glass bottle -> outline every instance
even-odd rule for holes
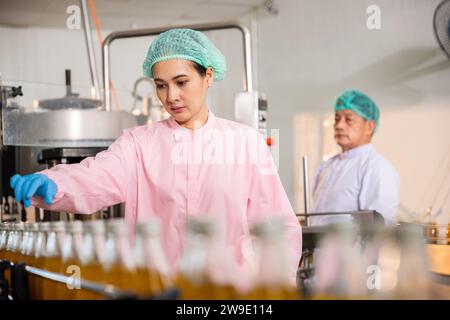
[[[399,228],[398,237],[400,252],[400,262],[397,275],[396,298],[401,299],[428,299],[432,298],[431,281],[429,270],[429,259],[425,250],[425,240],[422,235],[420,227],[410,224],[404,224]]]
[[[135,265],[129,241],[128,228],[124,219],[113,219],[108,221],[106,227],[105,257],[103,267],[106,283],[123,290],[133,291],[133,274],[135,271]]]
[[[255,273],[256,277],[253,281],[250,291],[243,296],[244,299],[268,299],[277,300],[298,299],[299,297],[295,284],[291,278],[287,257],[287,248],[284,239],[284,225],[281,219],[275,218],[259,222],[252,227],[251,233],[254,238],[254,243],[256,255],[256,262],[257,268]]]
[[[8,224],[5,224],[5,234],[3,242],[3,260],[7,261],[11,261],[13,257],[12,254],[11,247],[12,249],[12,243],[14,240],[14,225],[10,223],[6,223]],[[7,268],[4,273],[5,279],[8,283],[11,283],[11,272],[9,268]]]
[[[0,260],[5,260],[6,249],[6,245],[8,236],[7,225],[4,223],[0,223]]]
[[[447,228],[446,236],[447,242],[447,244],[450,244],[450,223],[448,223]]]
[[[438,230],[437,223],[435,222],[429,222],[428,227],[428,239],[430,243],[435,243],[437,242],[438,234]]]
[[[27,265],[32,267],[36,267],[35,255],[34,254],[34,249],[36,245],[36,241],[38,234],[39,227],[39,223],[30,223],[29,226],[29,237],[27,243],[25,247],[26,263]],[[34,283],[34,279],[30,273],[28,276],[28,278],[29,296],[30,300],[34,300],[35,298],[34,294],[35,290],[34,286],[33,288]]]
[[[28,265],[28,258],[29,258],[27,254],[26,249],[30,240],[31,233],[30,228],[31,227],[30,223],[24,223],[23,226],[23,233],[22,240],[19,245],[20,248],[21,260],[24,264]]]
[[[177,270],[177,274],[175,283],[181,291],[181,299],[231,299],[236,297],[233,278],[236,274],[234,257],[230,253],[221,238],[222,234],[220,234],[217,227],[211,220],[204,218],[191,218],[188,222],[186,240],[186,249],[181,258]]]
[[[314,254],[316,263],[315,269],[313,298],[318,299],[363,299],[367,298],[367,287],[365,269],[365,264],[363,260],[357,234],[354,225],[348,224],[337,224],[330,226],[329,230],[316,249]]]
[[[7,240],[6,251],[6,258],[5,260],[12,262],[16,261],[15,260],[15,253],[13,249],[15,245],[16,235],[17,237],[16,223],[13,223],[9,224],[9,231]]]
[[[104,283],[103,269],[102,264],[104,260],[105,250],[105,224],[103,220],[93,220],[84,222],[84,229],[82,251],[80,256],[81,268],[81,279],[95,282],[99,284]],[[103,298],[102,294],[91,291],[82,289],[76,291],[75,299],[80,300],[98,300]]]
[[[15,226],[15,234],[14,241],[12,247],[12,249],[14,257],[13,261],[14,263],[18,263],[22,262],[23,258],[22,259],[21,247],[23,239],[24,229],[24,224],[22,223],[16,223]]]
[[[59,269],[59,273],[67,277],[68,277],[66,283],[59,286],[57,291],[58,299],[67,300],[74,299],[77,295],[80,289],[80,281],[82,277],[82,271],[80,259],[83,243],[83,223],[79,220],[65,222],[66,230],[66,235],[63,242],[60,268]]]
[[[171,282],[168,263],[162,249],[160,238],[160,228],[159,221],[155,219],[151,219],[145,222],[139,223],[136,226],[136,234],[134,246],[134,254],[136,266],[136,271],[134,275],[135,290],[140,296],[149,297],[160,293],[171,286]]]
[[[65,226],[63,221],[54,221],[50,223],[50,229],[48,233],[46,244],[46,248],[44,270],[55,273],[59,273],[60,271],[62,260],[61,261],[62,252],[62,248],[65,235]],[[48,279],[43,280],[43,300],[54,300],[58,298],[57,292],[59,286],[63,285],[62,283]]]
[[[44,270],[45,266],[45,259],[46,249],[47,235],[50,229],[50,222],[41,222],[38,226],[38,232],[35,245],[34,252],[34,259],[36,268]],[[38,300],[43,299],[43,283],[44,279],[36,274],[31,276],[33,283],[32,288],[33,286],[34,290],[33,296]]]

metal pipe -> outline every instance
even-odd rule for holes
[[[85,38],[88,51],[88,56],[90,69],[90,73],[92,85],[95,90],[95,99],[100,99],[100,89],[99,85],[98,74],[96,64],[93,47],[93,43],[91,34],[91,30],[88,9],[86,4],[86,0],[80,0],[81,9],[82,13],[82,17],[84,28],[85,34]]]
[[[251,42],[250,33],[246,27],[238,23],[232,22],[226,22],[222,23],[214,23],[200,24],[184,25],[169,27],[149,28],[143,29],[119,31],[110,33],[103,42],[102,51],[103,83],[105,111],[111,111],[110,76],[110,46],[112,42],[117,39],[131,38],[147,36],[154,36],[173,28],[188,28],[200,31],[207,31],[231,29],[237,29],[242,32],[243,39],[244,61],[244,75],[245,79],[244,86],[244,91],[253,92],[252,64],[251,49]]]
[[[309,191],[308,172],[308,167],[307,156],[303,156],[302,161],[303,159],[303,177],[304,195],[304,199],[305,217],[305,221],[307,227],[308,225],[309,203]]]

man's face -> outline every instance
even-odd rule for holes
[[[372,134],[374,130],[375,126],[374,121],[367,121],[360,116],[354,112],[349,110],[340,110],[335,113],[334,136],[337,144],[345,151],[355,148],[364,144],[370,143]]]

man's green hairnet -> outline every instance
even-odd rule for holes
[[[143,72],[146,77],[153,78],[152,68],[156,63],[172,59],[181,59],[193,61],[205,68],[211,67],[214,72],[214,80],[218,81],[225,78],[227,66],[225,58],[222,54],[203,33],[190,29],[172,29],[160,34],[151,44],[143,64]]]
[[[376,132],[379,124],[379,110],[376,104],[368,96],[361,92],[357,90],[352,89],[343,92],[336,100],[335,105],[335,112],[341,110],[350,110],[354,112],[363,118],[368,121],[375,121],[375,126],[374,133]]]

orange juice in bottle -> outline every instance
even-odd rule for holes
[[[15,264],[20,262],[22,259],[21,260],[20,246],[23,228],[23,224],[21,223],[16,223],[12,224],[12,232],[9,240],[9,249],[8,256],[7,256],[9,261]],[[11,284],[11,274],[10,270],[6,271],[8,282],[9,280]]]
[[[54,221],[50,223],[50,229],[48,233],[46,244],[45,263],[44,267],[46,271],[55,273],[59,273],[61,262],[61,251],[62,243],[64,239],[64,221]],[[55,300],[57,296],[57,288],[60,283],[56,281],[48,279],[43,280],[43,300]]]
[[[205,269],[207,277],[207,283],[212,286],[213,294],[209,299],[223,300],[236,299],[237,297],[236,284],[236,279],[235,275],[238,273],[237,266],[234,256],[225,242],[225,233],[222,225],[213,220],[209,219],[208,224],[209,224],[207,236],[206,259],[206,264]]]
[[[9,226],[9,234],[7,242],[7,246],[6,259],[7,260],[14,263],[15,261],[15,249],[14,249],[16,242],[17,232],[16,227],[16,223],[11,223]]]
[[[35,267],[39,269],[45,270],[45,258],[46,248],[47,234],[50,229],[50,222],[41,222],[38,226],[38,232],[34,249],[34,255]],[[33,295],[35,299],[39,300],[43,299],[44,285],[44,278],[37,275],[32,275],[30,280],[34,282],[32,286],[34,290]]]
[[[14,254],[13,262],[15,263],[19,263],[23,262],[23,259],[21,251],[22,242],[23,238],[24,224],[22,223],[16,223],[15,225],[16,231],[15,238],[14,240],[12,249]]]
[[[394,298],[401,299],[411,299],[409,300],[422,299],[426,300],[433,299],[434,291],[432,277],[429,271],[429,263],[421,230],[418,226],[410,224],[403,224],[397,230],[398,232],[397,239],[400,249],[399,265],[397,269],[395,294]]]
[[[447,242],[447,244],[450,244],[450,223],[448,223],[447,228],[446,236]]]
[[[102,264],[104,260],[105,244],[105,225],[103,220],[92,220],[84,222],[84,230],[82,251],[80,257],[81,267],[82,271],[81,275],[83,280],[91,281],[100,284],[104,284],[103,269]],[[75,299],[80,300],[96,300],[103,299],[103,296],[99,293],[85,289],[77,290]]]
[[[26,263],[28,266],[35,267],[36,261],[35,262],[34,250],[36,242],[38,232],[39,224],[37,223],[30,223],[29,228],[29,237],[27,243],[25,247]],[[29,299],[33,300],[35,299],[34,295],[34,291],[35,291],[33,286],[34,282],[33,276],[30,274],[28,274]]]
[[[428,238],[431,243],[435,243],[437,242],[438,232],[438,227],[436,222],[429,222],[428,227]]]
[[[114,219],[108,221],[106,227],[107,232],[106,235],[105,250],[106,254],[103,266],[104,270],[105,280],[106,283],[114,286],[120,289],[128,291],[133,291],[134,287],[133,280],[133,274],[135,271],[135,265],[129,242],[128,233],[128,227],[123,219]]]
[[[241,297],[245,299],[270,300],[285,300],[298,299],[299,296],[295,286],[292,282],[290,270],[288,263],[286,242],[284,240],[284,225],[281,219],[276,218],[272,218],[267,221],[262,221],[256,224],[252,228],[251,233],[255,240],[257,268],[250,290]]]
[[[83,276],[83,272],[80,261],[80,256],[82,248],[82,243],[83,223],[79,220],[75,220],[66,222],[66,235],[63,243],[59,273],[67,277],[66,283],[58,284],[57,293],[58,299],[63,300],[68,300],[75,299],[76,296],[81,289],[81,280]]]
[[[181,299],[231,299],[235,297],[235,292],[233,278],[235,270],[234,259],[230,254],[222,241],[222,234],[218,228],[211,220],[204,218],[191,218],[188,222],[186,244],[186,249],[180,261],[175,282],[181,291]]]
[[[20,244],[20,248],[21,258],[22,262],[26,265],[28,265],[29,256],[28,256],[27,252],[27,248],[30,240],[31,232],[31,224],[29,223],[24,223],[24,227],[22,240]]]
[[[5,234],[3,242],[4,249],[3,250],[3,260],[7,261],[11,261],[12,254],[11,250],[12,246],[12,242],[14,241],[14,228],[13,224],[9,223],[5,224]],[[8,283],[11,283],[11,275],[10,270],[11,269],[7,268],[4,273],[5,279]]]
[[[170,269],[162,249],[160,238],[160,227],[159,222],[155,217],[145,222],[139,223],[136,226],[136,234],[134,247],[135,249],[135,255],[136,271],[134,275],[134,280],[136,291],[141,297],[150,297],[158,294],[172,285],[170,277]]]
[[[133,281],[135,290],[138,295],[144,298],[146,297],[150,297],[152,293],[150,285],[149,272],[146,267],[143,244],[144,240],[140,231],[140,225],[136,225],[136,233],[134,241],[134,256],[136,265],[136,269],[132,276],[133,276]]]
[[[6,223],[1,223],[0,221],[0,260],[4,260],[5,258],[6,248],[6,244],[8,235]]]

